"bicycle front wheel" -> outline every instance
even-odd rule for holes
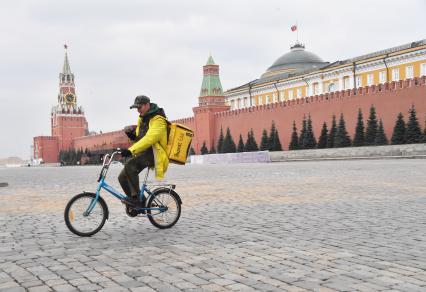
[[[96,194],[92,193],[81,193],[72,198],[68,203],[65,209],[64,216],[65,222],[70,231],[77,235],[85,237],[92,236],[102,229],[108,216],[108,209],[104,200],[100,197],[96,202],[94,207],[90,213],[86,213],[91,203],[95,200]]]
[[[180,217],[181,213],[181,202],[180,198],[176,192],[169,189],[165,188],[155,190],[148,200],[147,204],[147,208],[152,208],[147,210],[147,215],[149,220],[154,226],[158,228],[163,229],[169,228],[176,224]]]

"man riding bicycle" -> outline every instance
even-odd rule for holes
[[[134,141],[133,145],[129,148],[120,150],[123,157],[132,157],[128,159],[118,177],[119,182],[123,190],[127,196],[125,203],[131,206],[137,206],[141,203],[143,207],[146,202],[139,202],[138,195],[140,191],[139,186],[139,174],[145,167],[155,167],[155,173],[156,179],[160,180],[164,178],[164,175],[168,168],[169,160],[165,150],[167,146],[167,125],[166,116],[163,109],[158,107],[155,103],[151,103],[149,97],[142,95],[135,97],[134,103],[129,109],[136,108],[139,115],[137,126],[128,126],[123,129],[130,140]]]

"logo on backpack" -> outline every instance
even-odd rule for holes
[[[185,164],[188,156],[193,136],[193,131],[190,129],[180,124],[175,123],[171,123],[167,121],[168,131],[167,151],[166,152],[171,163],[181,164]]]

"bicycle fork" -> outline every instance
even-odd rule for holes
[[[104,179],[102,179],[99,184],[96,191],[96,195],[95,198],[92,199],[91,202],[86,210],[83,214],[83,216],[88,217],[93,210],[96,204],[99,199],[100,193],[101,187],[102,189],[103,180]]]

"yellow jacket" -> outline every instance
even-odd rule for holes
[[[160,115],[156,115],[150,119],[149,124],[149,128],[145,136],[131,146],[128,150],[132,152],[133,155],[137,155],[152,146],[153,150],[155,165],[155,175],[157,180],[163,180],[168,167],[169,161],[166,151],[167,147],[167,123],[165,119]],[[139,117],[137,126],[136,131],[136,136],[138,136],[140,128],[143,119]]]

